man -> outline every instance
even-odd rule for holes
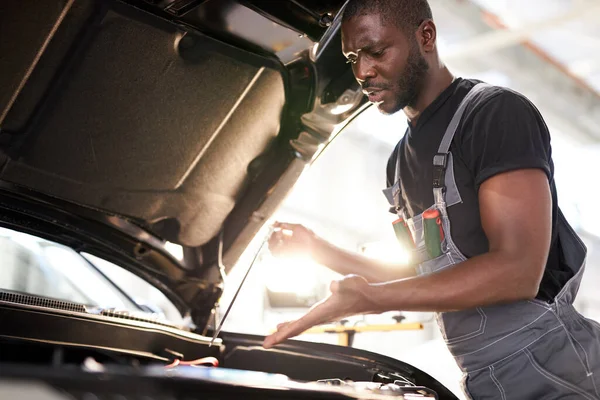
[[[278,331],[264,340],[267,349],[314,326],[356,314],[379,313],[395,310],[436,312],[441,332],[464,375],[465,394],[477,399],[600,398],[600,326],[577,313],[572,305],[583,271],[586,249],[558,209],[548,129],[536,108],[523,96],[508,89],[487,85],[475,80],[455,78],[438,57],[435,26],[427,0],[350,0],[344,11],[342,26],[342,48],[369,100],[387,115],[403,109],[410,125],[390,158],[387,171],[388,188],[384,191],[399,218],[393,229],[412,248],[412,268],[399,269],[334,247],[301,225],[277,224],[280,229],[269,239],[273,253],[303,252],[346,277],[331,284],[332,295],[296,321],[279,325]]]

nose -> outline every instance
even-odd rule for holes
[[[363,57],[359,57],[355,64],[353,64],[353,72],[357,81],[361,84],[368,80],[376,77],[377,73],[375,69],[371,63]]]

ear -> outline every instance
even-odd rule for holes
[[[417,31],[417,40],[423,52],[426,53],[433,52],[436,47],[437,33],[437,29],[433,20],[427,19],[422,22]]]

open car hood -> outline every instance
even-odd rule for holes
[[[304,170],[341,128],[365,106],[365,99],[341,53],[339,25],[343,0],[138,0],[114,1],[102,0],[27,0],[0,3],[0,164],[0,224],[42,236],[113,261],[149,281],[166,294],[184,314],[189,314],[198,328],[203,330],[222,291],[219,248],[226,268],[232,266]],[[183,246],[183,258],[179,259],[167,251],[167,241]]]

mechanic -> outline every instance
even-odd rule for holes
[[[407,311],[435,312],[443,337],[464,376],[462,385],[466,395],[476,399],[600,398],[600,325],[580,315],[572,306],[584,271],[586,249],[557,206],[549,132],[537,108],[523,95],[509,89],[490,85],[477,80],[454,77],[438,56],[436,27],[427,0],[349,0],[342,18],[342,49],[369,100],[385,115],[404,110],[409,127],[388,161],[386,196],[398,218],[393,227],[401,242],[413,248],[411,268],[400,269],[333,246],[304,226],[278,222],[268,245],[276,256],[302,252],[346,277],[331,284],[331,295],[298,320],[280,324],[277,331],[264,340],[267,349],[316,325],[336,321],[352,315],[402,310]]]

